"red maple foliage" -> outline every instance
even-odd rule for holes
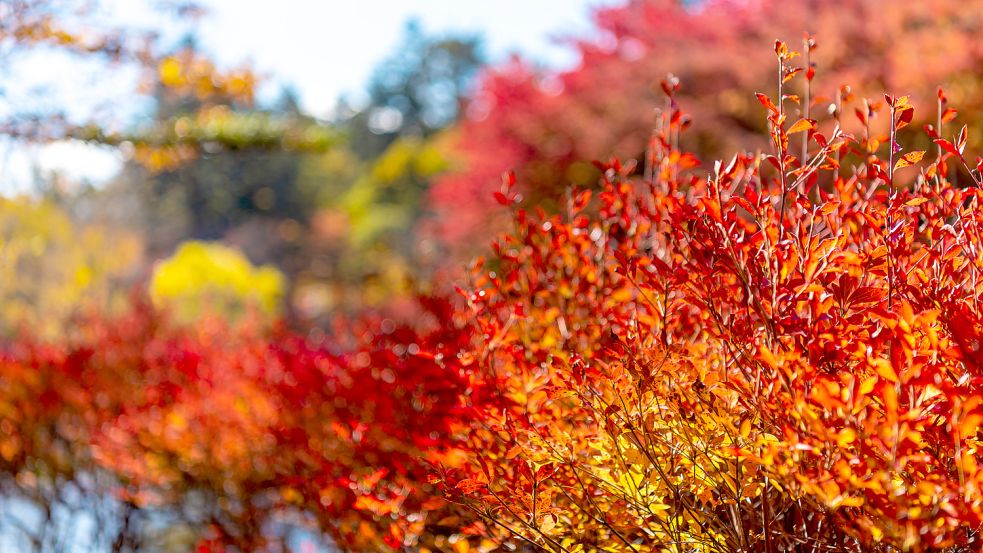
[[[793,115],[820,120],[841,119],[845,129],[858,133],[862,125],[851,114],[864,97],[878,95],[884,90],[905,90],[920,106],[933,103],[936,87],[945,83],[954,103],[971,112],[983,104],[983,92],[975,75],[983,60],[976,36],[983,7],[977,0],[923,3],[856,0],[771,0],[737,1],[628,0],[625,4],[595,11],[595,38],[570,41],[581,58],[578,67],[558,73],[538,71],[520,58],[486,72],[459,130],[456,149],[463,169],[438,180],[431,193],[435,216],[425,227],[455,249],[474,254],[475,237],[491,222],[502,230],[507,224],[491,198],[502,172],[515,169],[523,186],[522,195],[533,204],[555,208],[569,185],[593,186],[599,176],[588,161],[613,156],[640,159],[660,114],[670,110],[659,84],[670,71],[685,85],[675,95],[692,113],[692,128],[686,135],[686,148],[706,159],[729,156],[731,152],[765,147],[765,129],[751,92],[774,82],[775,67],[760,46],[780,36],[804,54],[797,65],[816,79],[798,79],[785,93],[801,97]],[[936,122],[932,110],[919,122]],[[829,106],[840,106],[832,115]]]

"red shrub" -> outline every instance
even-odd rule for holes
[[[884,90],[904,90],[921,106],[933,103],[936,87],[945,83],[955,104],[971,112],[983,105],[983,92],[976,77],[983,59],[976,37],[983,6],[978,0],[924,3],[853,0],[778,0],[685,2],[678,0],[628,0],[624,5],[596,11],[596,40],[577,40],[574,45],[582,60],[576,68],[558,73],[540,73],[519,59],[487,72],[461,126],[457,146],[464,168],[439,180],[431,191],[436,217],[430,222],[435,236],[472,254],[476,237],[490,220],[505,228],[491,198],[503,171],[516,170],[526,198],[549,205],[561,199],[568,185],[593,186],[598,176],[588,161],[610,157],[641,158],[658,117],[655,112],[668,110],[658,83],[671,71],[685,84],[676,96],[692,113],[693,128],[686,136],[686,148],[707,160],[765,146],[765,130],[752,92],[774,84],[774,66],[760,45],[781,37],[800,50],[804,30],[820,38],[820,47],[809,56],[820,72],[808,96],[801,78],[785,92],[801,96],[809,110],[791,106],[792,115],[830,121],[829,104],[837,104],[842,85],[853,85],[853,96],[878,95]],[[860,128],[851,113],[857,102],[843,109],[843,123],[858,134]],[[929,110],[923,122],[935,122],[934,110]]]

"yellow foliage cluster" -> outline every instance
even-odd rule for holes
[[[158,65],[158,77],[161,84],[181,94],[194,94],[199,100],[206,101],[218,96],[226,96],[249,105],[253,100],[256,77],[249,69],[234,70],[224,73],[219,72],[212,62],[196,55],[192,50],[185,50],[178,54],[164,58]]]
[[[277,314],[286,285],[285,278],[277,269],[267,265],[256,267],[239,251],[221,244],[196,241],[189,241],[181,245],[173,256],[156,265],[149,287],[150,295],[155,305],[172,309],[180,320],[195,319],[202,314],[205,307],[212,309],[223,315],[235,317],[255,308],[262,314],[270,316]]]
[[[108,308],[124,299],[126,282],[137,269],[142,247],[139,239],[134,235],[97,225],[80,225],[72,221],[68,214],[51,202],[21,197],[17,198],[0,198],[0,334],[10,335],[23,328],[30,328],[33,334],[56,337],[66,330],[71,318],[84,308]]]
[[[351,225],[349,239],[354,246],[363,247],[385,232],[397,232],[410,227],[419,198],[413,195],[423,191],[421,183],[445,170],[448,164],[439,140],[425,141],[415,138],[403,138],[396,141],[379,156],[340,198],[341,209],[346,213]]]

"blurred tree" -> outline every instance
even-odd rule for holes
[[[481,38],[475,35],[427,35],[417,21],[410,20],[406,25],[402,39],[390,56],[382,61],[374,70],[368,86],[369,101],[366,108],[354,114],[344,125],[351,137],[351,148],[365,160],[379,155],[397,138],[407,136],[427,137],[453,123],[459,114],[460,107],[485,59]]]
[[[77,106],[54,105],[48,83],[38,80],[37,73],[19,71],[23,64],[43,60],[49,63],[67,59],[76,67],[85,64],[80,62],[95,62],[99,69],[111,72],[114,67],[152,67],[155,59],[153,51],[156,43],[151,32],[113,27],[99,18],[99,2],[87,0],[4,0],[0,5],[0,70],[4,79],[0,92],[0,136],[37,141],[56,139],[77,133],[92,113],[79,114],[77,109],[74,117],[70,117],[68,108]],[[171,9],[160,11],[162,19],[169,24],[176,23],[184,18]],[[76,82],[81,90],[87,85]]]
[[[669,109],[659,84],[671,71],[679,80],[678,103],[692,113],[693,127],[683,146],[709,161],[740,148],[768,150],[761,107],[753,93],[775,91],[777,70],[773,53],[758,46],[782,38],[803,55],[790,63],[796,67],[817,64],[817,79],[787,85],[789,118],[816,118],[826,134],[839,121],[851,132],[864,132],[853,113],[867,94],[875,105],[883,92],[909,94],[918,107],[915,123],[906,132],[936,122],[936,88],[944,84],[952,105],[971,112],[983,103],[980,69],[983,65],[983,50],[977,47],[983,4],[980,0],[895,3],[884,0],[778,0],[736,1],[629,0],[596,11],[594,38],[569,41],[580,58],[579,66],[563,71],[541,71],[520,58],[484,73],[463,120],[454,154],[468,169],[442,178],[432,189],[435,236],[473,254],[473,233],[490,225],[499,209],[491,194],[499,188],[503,171],[517,170],[525,199],[548,207],[563,197],[570,184],[591,185],[599,175],[589,161],[611,157],[643,159],[659,112]],[[818,37],[819,47],[805,56],[806,31]],[[969,121],[971,137],[979,136],[979,122]],[[883,132],[883,118],[873,123],[872,132]],[[924,149],[935,147],[922,137]],[[811,82],[809,93],[802,83]],[[849,83],[853,91],[840,88]]]
[[[196,49],[193,40],[189,40],[176,52],[162,40],[157,32],[113,26],[106,3],[98,0],[15,0],[0,3],[0,67],[9,86],[0,89],[0,138],[39,143],[70,139],[121,147],[126,154],[153,172],[169,170],[198,157],[224,150],[252,149],[270,151],[324,150],[333,140],[326,129],[309,121],[272,117],[271,113],[237,111],[253,106],[257,77],[249,67],[220,68]],[[82,94],[76,89],[70,99],[62,98],[48,83],[32,84],[32,73],[23,69],[32,65],[68,61],[64,64],[91,76],[89,86],[103,88],[93,95],[104,99],[96,102],[77,102]],[[202,11],[194,2],[167,0],[160,2],[146,1],[150,8],[163,14],[164,22],[193,22]],[[132,128],[133,107],[148,91],[158,100],[165,96],[171,101],[166,108],[158,111],[153,125]],[[121,87],[105,85],[117,76],[126,84]]]
[[[307,306],[301,310],[311,314],[337,308],[350,311],[365,304],[376,305],[408,293],[410,275],[425,276],[433,254],[428,241],[423,241],[412,231],[427,209],[423,199],[433,179],[452,166],[446,147],[464,100],[486,58],[481,38],[473,35],[429,35],[415,21],[408,22],[402,40],[374,71],[368,86],[368,104],[359,111],[342,100],[336,111],[340,116],[337,125],[349,137],[347,148],[336,148],[324,154],[305,158],[297,185],[316,197],[319,210],[310,231],[317,253],[311,256],[311,266],[301,274],[298,302]]]
[[[336,308],[352,313],[365,305],[378,305],[412,293],[411,276],[417,280],[425,279],[426,267],[433,264],[427,257],[426,243],[420,242],[412,230],[425,211],[421,200],[431,180],[450,166],[445,154],[446,134],[438,134],[430,138],[404,137],[397,140],[377,158],[363,161],[348,149],[337,149],[323,156],[306,160],[300,183],[323,183],[319,210],[313,220],[310,235],[315,252],[308,270],[299,275],[299,302],[308,305],[301,310],[313,316]]]
[[[196,81],[194,65],[201,63],[191,40],[187,40],[182,50],[168,58],[189,69],[161,69],[156,87],[155,119],[147,128],[134,131],[141,136],[157,136],[159,144],[177,144],[176,148],[150,148],[150,161],[134,156],[107,192],[117,201],[120,194],[136,197],[141,209],[130,215],[130,223],[143,228],[151,257],[167,256],[180,242],[189,239],[209,240],[228,239],[247,250],[247,254],[258,261],[278,263],[289,273],[298,270],[296,255],[313,206],[311,194],[295,185],[302,157],[309,151],[323,151],[335,143],[337,133],[300,112],[295,92],[286,89],[278,102],[268,108],[258,108],[232,94],[215,93],[204,97],[190,84]],[[197,149],[184,156],[182,149],[186,143]]]

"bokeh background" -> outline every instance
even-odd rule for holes
[[[150,286],[155,301],[190,294],[208,284],[197,280],[215,278],[234,295],[255,293],[265,312],[322,321],[336,311],[381,304],[410,289],[410,266],[432,266],[440,247],[416,233],[430,183],[453,167],[449,146],[467,98],[475,91],[482,68],[521,55],[543,70],[573,67],[577,54],[562,41],[590,35],[590,2],[509,2],[462,8],[453,2],[284,3],[275,9],[222,0],[197,4],[146,2],[58,2],[5,2],[4,83],[0,114],[6,119],[0,150],[7,254],[21,283],[7,288],[14,297],[5,302],[4,333],[9,334],[25,323],[49,333],[87,302],[106,309],[131,287],[160,276]],[[195,90],[194,79],[210,79],[213,71],[239,80],[237,90]],[[222,135],[214,150],[192,153],[188,145],[162,143],[198,139],[215,131]],[[35,23],[52,27],[45,30],[17,30]],[[209,129],[186,130],[208,119]],[[248,264],[269,266],[252,275]],[[40,36],[47,32],[66,32],[64,37]],[[278,142],[289,131],[293,144]],[[224,276],[210,262],[228,269]]]

